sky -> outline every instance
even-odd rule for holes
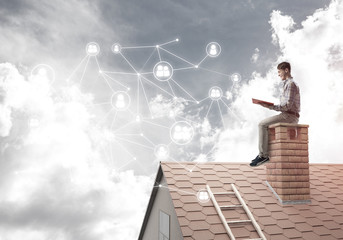
[[[36,1],[2,0],[0,4],[0,144],[0,239],[137,239],[157,171],[159,161],[193,161],[250,162],[257,154],[257,125],[260,120],[277,113],[252,104],[251,97],[277,102],[281,82],[277,75],[276,66],[280,61],[289,61],[292,66],[292,74],[301,91],[301,115],[299,123],[309,124],[309,159],[311,163],[341,163],[343,136],[337,133],[343,132],[343,32],[343,1],[337,1],[261,1],[206,1],[202,0],[172,1],[111,1],[107,0],[87,1]]]

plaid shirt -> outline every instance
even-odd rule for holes
[[[283,87],[283,91],[280,97],[280,103],[279,105],[275,105],[271,108],[274,110],[284,112],[290,112],[299,113],[300,111],[300,91],[298,85],[293,81],[293,77],[288,79],[284,80]]]

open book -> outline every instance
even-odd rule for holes
[[[262,103],[273,106],[275,104],[270,102],[269,102],[257,99],[252,98],[252,102],[255,104],[261,104]]]

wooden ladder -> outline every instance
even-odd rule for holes
[[[232,232],[230,226],[229,228],[229,224],[244,223],[252,223],[260,238],[248,239],[246,240],[267,240],[253,216],[234,184],[230,184],[233,190],[233,192],[221,192],[213,193],[208,185],[206,185],[207,190],[209,195],[222,222],[231,240],[236,240],[236,239]],[[223,214],[222,209],[231,209],[234,208],[243,208],[249,219],[247,220],[241,220],[227,221]],[[238,200],[240,204],[241,205],[231,205],[219,206],[219,205],[215,197],[215,195],[235,195]]]

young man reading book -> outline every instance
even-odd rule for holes
[[[268,148],[268,129],[269,125],[280,122],[287,123],[298,123],[299,119],[300,105],[300,93],[298,85],[294,82],[291,73],[291,65],[287,62],[281,62],[277,67],[278,75],[283,82],[283,90],[280,96],[280,105],[269,104],[263,101],[256,101],[254,98],[253,102],[269,109],[278,111],[282,112],[279,114],[265,119],[259,123],[259,154],[250,164],[250,166],[255,167],[260,165],[269,161]]]

